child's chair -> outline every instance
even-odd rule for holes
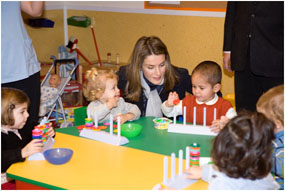
[[[87,106],[85,106],[78,108],[74,109],[74,126],[79,126],[85,124],[85,118],[87,118]]]
[[[235,103],[235,94],[233,93],[232,93],[225,95],[223,98],[226,100],[230,101],[234,109],[236,110]]]

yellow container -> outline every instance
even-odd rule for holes
[[[168,129],[168,124],[172,122],[173,121],[167,118],[156,118],[152,121],[154,122],[154,127],[158,129]]]

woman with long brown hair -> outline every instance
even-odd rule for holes
[[[175,67],[171,63],[169,54],[166,46],[158,37],[154,36],[147,37],[143,36],[136,43],[130,59],[130,63],[126,66],[119,67],[118,75],[119,77],[118,86],[122,93],[125,100],[137,105],[141,111],[141,116],[152,116],[161,117],[162,114],[160,106],[163,101],[167,100],[169,92],[176,91],[180,99],[184,99],[186,91],[191,93],[192,91],[191,79],[187,69]]]

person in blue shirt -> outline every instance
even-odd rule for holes
[[[280,184],[281,188],[280,189],[284,190],[284,85],[281,85],[274,87],[269,90],[261,96],[257,103],[257,111],[258,111],[264,114],[275,123],[275,139],[273,142],[273,161],[272,172],[275,176],[276,181]]]
[[[21,11],[31,16],[36,17],[41,16],[43,9],[43,1],[35,2],[37,1],[2,1],[1,4],[1,52],[1,86],[15,88],[22,90],[26,93],[31,101],[29,111],[30,115],[28,119],[27,123],[38,123],[38,119],[40,100],[40,63],[37,58],[36,53],[31,40],[26,30],[21,13]]]

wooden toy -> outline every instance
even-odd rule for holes
[[[117,128],[117,135],[114,135],[113,132],[113,115],[110,115],[110,131],[109,133],[104,131],[93,131],[90,129],[82,128],[84,129],[80,132],[80,136],[84,137],[98,141],[114,145],[123,145],[128,143],[130,141],[125,137],[121,136],[121,132],[120,117],[118,117]],[[98,120],[96,112],[95,115],[95,127],[98,127]],[[88,116],[90,116],[89,114],[88,112]]]
[[[212,132],[208,126],[206,126],[206,108],[204,108],[203,117],[203,125],[197,125],[196,122],[196,107],[193,108],[193,125],[187,125],[186,122],[186,108],[184,105],[183,112],[183,124],[177,124],[176,121],[176,106],[174,106],[174,123],[168,125],[168,132],[177,133],[191,134],[206,135],[216,136],[217,134],[217,133]],[[216,118],[216,107],[214,110],[214,121]]]

